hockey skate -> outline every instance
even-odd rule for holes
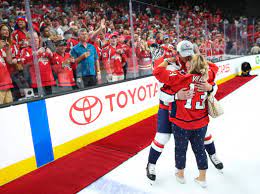
[[[153,183],[154,183],[156,179],[155,164],[148,163],[146,169],[147,176],[149,180],[151,185],[153,185]]]
[[[209,157],[211,161],[215,167],[216,168],[222,173],[223,173],[222,170],[224,166],[223,165],[223,164],[218,158],[216,154],[212,154],[214,155],[209,155]]]

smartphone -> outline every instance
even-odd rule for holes
[[[4,36],[1,36],[1,40],[5,41],[6,43],[8,39],[8,37]]]

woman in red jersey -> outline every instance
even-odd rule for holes
[[[173,124],[173,131],[175,142],[175,164],[177,169],[176,178],[180,183],[185,183],[184,172],[186,160],[186,154],[189,141],[190,142],[195,155],[199,172],[199,176],[194,180],[203,187],[207,187],[206,178],[206,171],[208,167],[207,156],[205,150],[204,141],[209,121],[207,100],[207,92],[203,92],[197,89],[197,85],[204,82],[213,83],[218,69],[214,64],[209,63],[200,55],[195,55],[190,63],[186,63],[187,73],[183,73],[183,71],[177,71],[171,72],[167,71],[165,63],[160,64],[154,71],[155,77],[160,81],[170,86],[172,90],[176,92],[182,88],[189,88],[195,92],[195,94],[192,98],[188,100],[176,101],[172,103],[172,110],[170,114],[170,120]]]

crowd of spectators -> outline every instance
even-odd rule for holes
[[[161,9],[158,4],[152,5],[133,2],[133,11],[132,15],[133,27],[131,29],[128,2],[124,1],[78,0],[54,1],[45,0],[41,1],[31,1],[31,6],[33,33],[29,33],[24,1],[14,2],[0,1],[0,64],[0,104],[7,103],[39,95],[38,87],[42,87],[44,95],[70,90],[74,90],[109,82],[113,82],[135,77],[149,75],[152,71],[152,58],[149,47],[155,43],[164,48],[167,57],[176,55],[176,42],[187,39],[194,43],[194,50],[206,56],[216,56],[226,54],[247,54],[250,49],[245,50],[244,44],[246,40],[249,49],[250,43],[248,33],[244,36],[243,32],[253,31],[250,37],[253,44],[259,36],[259,27],[247,25],[247,18],[237,18],[233,21],[226,20],[219,9],[212,13],[205,5],[179,4],[178,9]],[[234,40],[233,34],[237,29],[239,28],[238,34]],[[39,66],[39,72],[37,69],[36,62]],[[37,52],[32,51],[35,46]],[[131,38],[131,32],[133,36],[133,42]],[[239,42],[237,37],[241,37]]]

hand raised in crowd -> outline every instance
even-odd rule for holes
[[[53,41],[56,42],[63,39],[64,38],[60,35],[53,35],[49,38]]]
[[[38,49],[37,54],[40,55],[44,53],[45,52],[45,48],[41,47],[42,48]]]
[[[124,53],[123,49],[118,49],[115,51],[119,54],[123,54]]]
[[[68,60],[67,58],[64,62],[63,60],[62,67],[64,68],[70,66],[71,61],[69,57]]]
[[[18,63],[17,59],[15,58],[13,59],[12,60],[12,64],[15,65]]]
[[[201,83],[196,83],[195,86],[198,90],[200,92],[206,92],[211,91],[213,86],[207,82],[203,82]]]
[[[70,57],[70,63],[75,63],[75,59],[72,57]]]
[[[5,48],[6,42],[7,41],[1,40],[0,40],[0,48],[1,50],[4,46]]]
[[[174,47],[169,47],[167,48],[171,51],[175,51]]]
[[[85,22],[83,21],[85,20],[79,20],[79,22],[81,25],[82,26],[80,27],[87,28],[87,26]]]
[[[9,49],[10,49],[10,44],[5,40],[0,40],[0,49],[4,48]]]
[[[48,48],[46,50],[47,55],[48,54],[50,55],[48,56],[53,56],[53,55],[52,51]]]
[[[109,82],[112,82],[112,74],[107,74],[107,76],[106,77]]]
[[[86,58],[90,56],[90,52],[89,51],[84,53],[81,55],[83,58]]]
[[[75,64],[75,59],[72,57],[71,57],[67,59],[62,63],[62,67],[64,68],[68,67],[66,68],[72,69],[72,66],[74,62]]]
[[[103,83],[102,82],[101,73],[99,72],[97,72],[97,76],[96,77],[99,84]]]
[[[12,60],[12,64],[15,65],[16,69],[19,71],[23,70],[23,65],[22,64],[24,61],[24,59],[16,59],[16,58]]]
[[[177,94],[176,99],[181,100],[186,100],[190,99],[194,96],[195,92],[192,90],[190,90],[186,88],[183,88],[179,90],[176,94],[176,96]]]
[[[101,28],[104,29],[106,28],[106,23],[105,19],[101,19]]]

